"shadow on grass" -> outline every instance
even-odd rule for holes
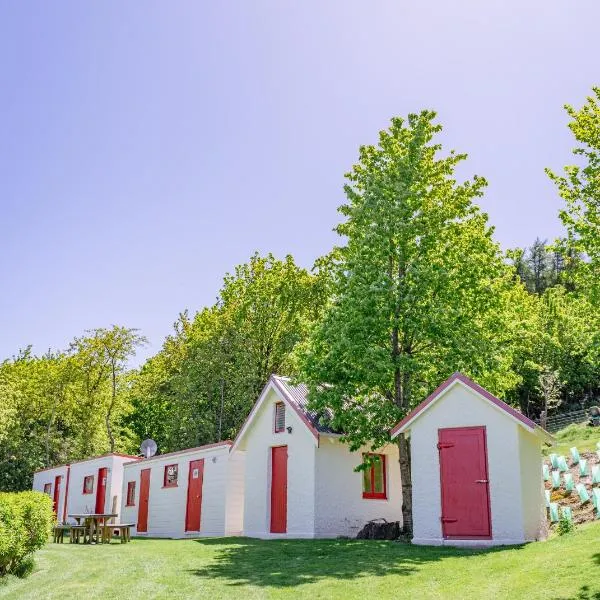
[[[196,542],[205,546],[219,546],[219,550],[210,564],[188,571],[199,577],[223,580],[224,585],[239,586],[247,585],[281,587],[293,587],[326,579],[351,580],[364,577],[409,576],[418,571],[421,565],[442,560],[446,558],[463,556],[467,557],[506,550],[506,547],[475,550],[444,547],[433,547],[415,546],[394,542],[366,540],[262,540],[247,538],[231,538],[227,540],[202,539]],[[517,549],[523,546],[512,546]]]
[[[600,591],[594,591],[589,588],[591,587],[587,585],[583,585],[575,596],[563,597],[556,598],[553,600],[600,600]]]

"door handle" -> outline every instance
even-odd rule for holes
[[[474,481],[476,482],[474,483],[489,483],[489,480],[487,479],[479,479]]]

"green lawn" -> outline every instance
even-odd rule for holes
[[[600,427],[591,427],[586,424],[573,424],[561,430],[554,435],[557,441],[557,445],[553,447],[544,449],[546,454],[553,452],[569,456],[569,451],[571,447],[576,446],[580,452],[585,451],[596,451],[596,443],[600,441]]]
[[[361,541],[260,541],[240,538],[213,540],[135,540],[127,545],[113,544],[109,546],[50,545],[38,553],[36,571],[25,580],[10,579],[0,586],[0,598],[19,600],[66,599],[201,599],[310,598],[359,600],[394,598],[432,599],[467,598],[571,600],[600,600],[600,522],[582,526],[574,533],[545,542],[499,550],[477,551],[417,547],[391,542]]]

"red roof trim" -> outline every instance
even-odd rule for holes
[[[234,443],[230,440],[224,440],[224,441],[208,444],[201,446],[184,449],[163,454],[155,455],[149,458],[137,457],[137,460],[135,464],[141,463],[145,463],[149,461],[191,453],[197,452],[223,446],[230,446]],[[126,463],[124,467],[132,464],[134,463]]]
[[[531,429],[538,427],[536,423],[501,400],[496,397],[462,373],[456,372],[445,381],[425,400],[403,418],[391,431],[392,438],[396,435],[400,429],[419,414],[443,392],[451,385],[457,381],[461,382],[522,423],[527,427]]]

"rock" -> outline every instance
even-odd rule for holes
[[[401,528],[399,522],[389,522],[384,519],[379,519],[377,520],[369,521],[357,534],[356,539],[368,539],[391,540],[395,540],[399,538],[401,534]]]

